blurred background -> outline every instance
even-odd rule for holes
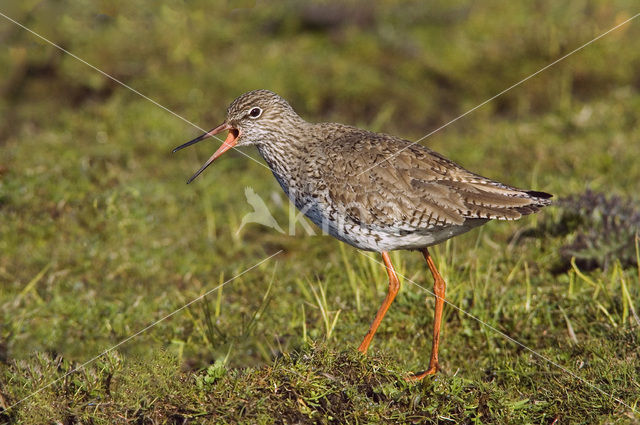
[[[117,349],[122,355],[145,359],[158,347],[175,354],[184,370],[197,369],[224,358],[230,367],[260,366],[310,340],[329,339],[336,346],[357,346],[386,289],[385,270],[353,249],[325,236],[284,235],[254,223],[237,232],[242,217],[253,210],[244,198],[247,186],[261,196],[282,227],[288,226],[288,206],[271,172],[233,151],[187,187],[185,181],[219,145],[213,140],[173,155],[170,149],[202,133],[185,119],[207,130],[222,122],[229,102],[249,89],[268,88],[283,96],[308,121],[336,121],[416,140],[632,16],[639,5],[633,1],[457,1],[297,2],[173,0],[149,1],[4,1],[0,11],[172,111],[168,112],[0,16],[0,359],[5,365],[43,352],[83,362],[279,250],[283,253]],[[640,20],[631,22],[424,140],[424,144],[477,173],[518,186],[554,193],[558,200],[589,190],[636,201],[640,175],[639,120],[640,104]],[[533,344],[544,346],[539,329],[554,329],[561,341],[566,337],[565,315],[549,303],[571,292],[578,276],[568,261],[559,265],[559,250],[575,236],[544,231],[559,223],[560,210],[551,208],[518,223],[494,223],[438,248],[436,254],[449,282],[450,300]],[[424,306],[424,292],[406,285],[373,344],[397,357],[402,370],[421,367],[430,346],[431,300]],[[453,370],[479,362],[472,350],[507,345],[499,335],[486,336],[472,320],[449,309],[441,355]],[[586,288],[582,298],[568,298],[579,323],[576,332],[589,340],[591,321],[607,320]],[[430,289],[431,279],[417,254],[399,252],[395,257],[403,273]],[[620,276],[634,276],[635,261],[620,266]],[[612,276],[603,263],[596,261],[597,279]],[[615,317],[616,301],[598,300]],[[498,298],[515,302],[496,308]],[[514,243],[518,231],[531,236]],[[245,152],[258,159],[254,148]]]

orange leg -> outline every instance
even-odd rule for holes
[[[435,374],[438,369],[438,354],[441,320],[445,297],[445,293],[446,285],[444,280],[437,270],[437,269],[426,247],[422,251],[424,257],[433,276],[434,280],[435,307],[434,318],[433,339],[431,356],[428,370],[411,376],[407,380],[415,381],[423,379],[425,376]]]
[[[357,350],[365,354],[382,320],[398,292],[400,287],[400,283],[392,264],[388,252],[382,252],[382,256],[386,267],[389,279],[389,283],[388,292],[371,325],[369,330]]]

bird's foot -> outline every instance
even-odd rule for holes
[[[428,370],[410,375],[406,377],[405,376],[405,381],[410,382],[416,382],[420,381],[426,377],[427,376],[436,374],[437,370],[437,366],[433,366],[428,369]]]

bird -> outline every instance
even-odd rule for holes
[[[445,299],[446,283],[438,271],[428,248],[493,220],[516,220],[551,204],[552,195],[545,192],[520,189],[473,173],[425,146],[394,136],[337,123],[311,123],[300,117],[285,99],[272,91],[261,89],[247,92],[236,98],[229,106],[223,123],[198,137],[175,148],[175,152],[224,131],[229,132],[221,146],[187,182],[191,182],[224,153],[233,148],[254,145],[285,193],[295,206],[326,233],[358,249],[380,253],[389,278],[387,293],[358,349],[361,353],[366,353],[382,320],[400,289],[400,281],[388,253],[397,250],[420,251],[434,280],[435,302],[431,352],[428,369],[408,375],[407,380],[418,381],[438,371],[441,320]]]

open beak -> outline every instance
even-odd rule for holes
[[[210,158],[206,162],[187,182],[188,185],[199,175],[215,160],[225,152],[233,147],[237,144],[237,140],[239,136],[239,130],[227,123],[224,123],[219,126],[200,136],[186,143],[175,148],[172,152],[174,153],[184,148],[192,145],[200,141],[210,137],[220,132],[227,130],[229,131],[228,136],[222,144]]]

